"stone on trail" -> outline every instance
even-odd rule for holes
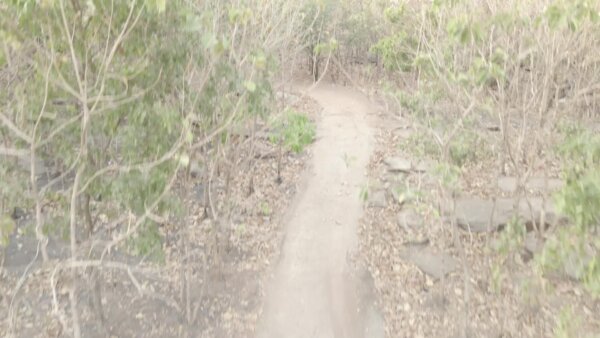
[[[413,210],[403,210],[397,214],[397,222],[400,227],[406,230],[417,228],[421,226],[423,221],[421,217]]]
[[[390,171],[409,172],[412,168],[412,164],[410,160],[402,158],[394,157],[390,157],[392,158],[385,158],[384,163],[388,166],[388,170]]]
[[[435,253],[427,249],[407,249],[402,255],[405,260],[413,264],[426,274],[436,279],[440,279],[444,276],[456,270],[459,264],[457,260],[456,260],[448,254],[444,253]]]
[[[371,192],[368,197],[368,206],[370,207],[381,208],[385,208],[387,205],[386,199],[386,195],[384,190],[378,190],[380,191]]]

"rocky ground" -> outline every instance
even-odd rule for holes
[[[535,255],[539,254],[546,238],[533,229],[534,221],[543,215],[547,234],[566,224],[566,220],[556,213],[552,204],[551,193],[564,184],[557,176],[558,170],[555,165],[530,175],[525,185],[526,194],[516,194],[516,178],[509,172],[498,174],[496,162],[490,157],[465,166],[462,170],[455,196],[445,196],[440,188],[440,177],[436,159],[416,155],[406,147],[420,128],[418,121],[410,117],[401,118],[387,114],[377,137],[377,146],[369,167],[371,181],[365,198],[366,210],[360,231],[362,255],[374,279],[380,308],[385,317],[387,337],[552,337],[559,326],[579,337],[598,337],[600,333],[600,301],[591,299],[569,269],[558,274],[542,276],[536,272]],[[511,217],[518,214],[528,226],[525,241],[510,250],[504,250]],[[491,144],[499,139],[495,128],[480,128]]]

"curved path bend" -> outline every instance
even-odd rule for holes
[[[372,132],[366,116],[375,109],[367,98],[354,90],[330,84],[321,84],[307,93],[323,107],[317,130],[317,141],[313,146],[311,164],[305,183],[285,220],[285,235],[281,256],[272,279],[268,282],[265,308],[258,332],[260,338],[301,337],[345,338],[350,337],[383,337],[382,320],[374,313],[373,298],[369,284],[352,267],[347,257],[357,249],[357,236],[358,222],[362,212],[362,204],[359,198],[360,189],[366,184],[366,170],[373,144]]]

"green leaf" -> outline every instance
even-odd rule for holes
[[[158,13],[163,13],[166,9],[166,0],[156,0],[156,6]]]
[[[186,153],[184,153],[179,156],[179,162],[183,167],[187,167],[190,161],[190,158],[188,154]]]
[[[4,215],[0,217],[0,247],[4,247],[8,245],[10,236],[14,231],[16,226],[14,220],[8,215]]]
[[[252,81],[250,80],[248,80],[244,82],[244,86],[248,91],[252,93],[255,92],[256,88],[256,84]]]

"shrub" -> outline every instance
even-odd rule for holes
[[[275,123],[274,131],[271,135],[271,141],[274,143],[282,143],[287,148],[296,153],[302,152],[305,147],[313,142],[315,138],[316,132],[314,123],[310,121],[307,115],[299,113],[293,110],[289,110],[284,113],[282,120]]]

